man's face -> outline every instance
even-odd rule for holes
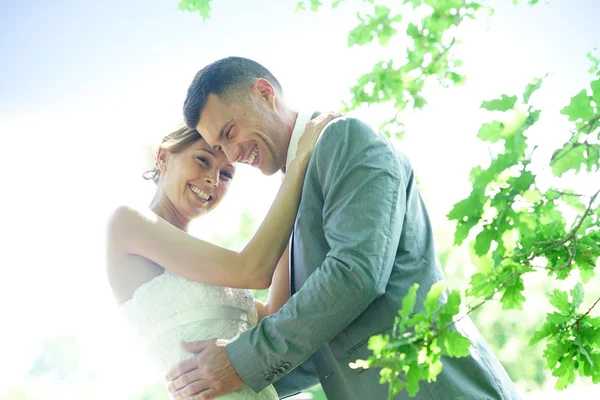
[[[274,106],[274,96],[266,95],[254,87],[247,101],[230,104],[223,104],[217,95],[210,93],[196,128],[210,145],[223,150],[230,162],[243,162],[260,169],[263,174],[271,175],[284,167],[290,138],[285,132],[285,128]]]

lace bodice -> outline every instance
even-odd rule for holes
[[[256,324],[258,319],[253,297],[250,290],[221,287],[191,281],[167,271],[161,275],[144,284],[137,289],[132,298],[121,306],[121,311],[128,325],[143,344],[146,355],[156,368],[164,376],[176,364],[192,356],[181,349],[180,342],[217,338],[231,339]],[[277,400],[278,396],[271,385],[258,394],[247,387],[219,398],[225,400]]]

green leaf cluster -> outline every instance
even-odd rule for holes
[[[600,78],[591,82],[590,86],[590,90],[583,89],[571,99],[570,103],[561,110],[561,114],[567,116],[569,120],[576,123],[570,139],[563,147],[555,151],[552,158],[552,171],[556,176],[560,176],[569,171],[579,172],[582,168],[589,172],[596,171],[600,169],[600,134]]]
[[[571,291],[571,302],[567,293],[556,289],[550,298],[550,302],[557,310],[547,315],[546,321],[531,339],[530,346],[542,340],[546,340],[547,344],[544,354],[547,363],[546,367],[552,371],[552,375],[558,378],[555,388],[559,390],[563,390],[575,381],[576,372],[582,376],[591,378],[593,383],[600,383],[600,317],[593,318],[588,315],[590,311],[583,313],[577,312],[584,299],[584,289],[582,284],[578,283]]]
[[[183,11],[192,12],[190,13],[198,12],[202,18],[205,22],[210,16],[211,8],[210,4],[212,0],[180,0],[178,6],[179,10]]]
[[[352,368],[380,368],[381,382],[389,385],[389,393],[390,399],[405,389],[411,397],[419,393],[419,381],[434,382],[442,369],[442,356],[463,357],[469,355],[470,341],[453,327],[455,319],[460,310],[461,296],[456,290],[448,294],[444,282],[437,282],[431,286],[422,304],[417,304],[419,285],[415,283],[404,297],[401,308],[395,321],[392,335],[378,335],[370,338],[368,346],[373,353],[367,360],[359,360],[350,364]]]
[[[380,61],[375,64],[372,71],[359,77],[356,85],[351,88],[352,99],[346,104],[348,109],[356,108],[363,104],[382,103],[392,103],[397,111],[402,111],[409,106],[418,109],[426,105],[423,90],[428,81],[444,86],[464,83],[465,77],[458,72],[462,62],[454,57],[451,50],[455,44],[455,40],[449,40],[451,30],[457,27],[467,18],[473,18],[482,5],[474,2],[464,2],[460,0],[432,1],[416,1],[406,0],[401,4],[396,4],[395,11],[388,7],[374,4],[372,14],[358,15],[358,25],[349,33],[348,46],[369,44],[376,39],[381,45],[387,45],[400,28],[400,22],[410,44],[406,50],[406,59],[401,63],[394,59]],[[412,20],[406,20],[400,16],[418,15],[425,17]]]
[[[457,221],[454,243],[459,244],[471,236],[474,257],[488,266],[472,276],[467,295],[486,301],[499,297],[504,309],[522,309],[526,299],[523,275],[539,271],[563,281],[577,269],[583,283],[587,283],[594,274],[600,252],[600,209],[596,200],[600,194],[600,184],[593,195],[578,194],[568,187],[541,191],[537,185],[538,176],[529,171],[530,159],[538,148],[528,145],[527,129],[539,120],[540,112],[528,104],[533,93],[542,86],[543,77],[528,84],[519,105],[517,96],[504,95],[497,99],[482,102],[482,109],[503,113],[504,119],[483,124],[478,134],[479,139],[491,143],[504,142],[504,149],[492,158],[488,168],[476,167],[471,171],[472,192],[467,198],[457,203],[447,217]],[[567,293],[555,290],[549,301],[559,311],[547,315],[547,321],[531,340],[532,345],[547,337],[548,344],[544,353],[548,368],[558,380],[555,388],[562,389],[574,382],[576,374],[590,378],[597,384],[599,372],[597,338],[599,333],[594,326],[597,320],[576,311],[583,301],[583,286],[580,282],[570,293],[573,301],[569,302]],[[571,170],[578,174],[581,170],[596,171],[600,162],[597,144],[600,96],[600,80],[593,80],[589,91],[584,89],[574,96],[562,111],[574,125],[571,139],[555,152],[548,163],[553,173],[559,176]],[[568,207],[579,216],[569,224],[562,211]]]
[[[357,14],[360,24],[350,32],[348,39],[348,46],[359,45],[364,45],[377,38],[381,45],[387,45],[390,39],[398,32],[393,25],[402,20],[401,14],[391,15],[392,10],[385,6],[375,5],[373,14],[363,16]]]

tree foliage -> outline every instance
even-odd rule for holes
[[[557,379],[556,389],[564,389],[574,382],[576,375],[590,378],[594,384],[600,382],[600,318],[591,316],[593,309],[600,301],[600,292],[585,286],[594,274],[600,252],[600,183],[592,181],[586,193],[578,193],[562,176],[596,173],[600,170],[600,57],[591,53],[587,55],[592,64],[590,84],[568,99],[559,113],[573,125],[569,137],[539,168],[540,145],[533,143],[529,129],[541,120],[542,112],[529,102],[542,86],[546,77],[535,78],[519,93],[501,94],[495,99],[483,101],[480,106],[493,115],[476,133],[478,138],[495,149],[488,166],[474,166],[469,177],[472,187],[470,195],[455,205],[446,216],[457,223],[453,243],[458,246],[468,240],[473,250],[473,262],[480,268],[471,278],[466,293],[448,292],[442,283],[430,287],[424,304],[416,304],[418,285],[414,285],[404,299],[391,336],[373,336],[368,343],[373,355],[367,360],[358,360],[351,365],[357,368],[381,368],[381,382],[389,384],[391,397],[405,389],[413,397],[419,390],[419,381],[434,381],[442,369],[441,356],[460,357],[469,354],[469,342],[453,327],[456,321],[494,299],[498,299],[504,309],[522,309],[527,293],[524,276],[528,274],[544,274],[560,282],[569,278],[579,280],[569,291],[554,290],[547,300],[556,309],[545,316],[546,320],[530,340],[531,346],[543,340],[546,345],[543,355],[547,367]],[[385,47],[399,37],[407,42],[405,54],[376,62],[372,70],[357,78],[357,83],[350,88],[351,99],[344,104],[347,110],[374,103],[392,105],[397,112],[380,127],[390,136],[400,137],[403,131],[400,113],[404,110],[422,108],[427,104],[425,90],[429,86],[448,87],[463,83],[467,78],[460,73],[461,60],[455,55],[456,33],[464,21],[493,15],[493,9],[483,0],[404,0],[400,2],[364,0],[371,12],[357,13],[357,25],[348,33],[348,46],[362,46],[374,42]],[[180,8],[209,17],[210,0],[181,0]],[[301,11],[318,11],[325,3],[319,0],[301,0],[296,7]],[[557,186],[545,187],[543,177],[547,172],[553,175]],[[333,9],[345,0],[334,0],[328,3]],[[532,7],[538,0],[529,0]]]
[[[211,8],[210,4],[213,0],[180,0],[178,6],[181,11],[186,11],[192,13],[196,12],[204,19],[202,20],[206,20],[210,17]]]

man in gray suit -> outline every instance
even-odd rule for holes
[[[419,283],[417,304],[421,305],[432,283],[445,279],[435,254],[431,224],[415,182],[414,173],[406,157],[394,148],[388,139],[356,118],[340,118],[325,128],[310,160],[291,243],[291,298],[279,311],[231,341],[213,340],[199,343],[193,371],[186,372],[169,387],[174,391],[196,380],[201,393],[194,399],[210,399],[236,389],[245,383],[257,392],[273,383],[281,397],[289,396],[320,382],[329,400],[387,399],[388,387],[379,383],[379,370],[353,370],[347,363],[369,357],[368,339],[375,334],[390,334],[403,298],[413,283]],[[293,156],[304,125],[313,115],[296,112],[286,103],[279,82],[267,69],[252,60],[231,57],[214,62],[198,72],[188,90],[183,112],[188,126],[197,128],[208,143],[220,147],[233,162],[258,149],[253,165],[268,175],[283,169]],[[442,358],[443,369],[436,382],[420,384],[419,399],[518,399],[512,382],[471,321],[465,317],[455,327],[471,341],[471,354],[463,358]],[[405,391],[396,398],[408,398]]]

